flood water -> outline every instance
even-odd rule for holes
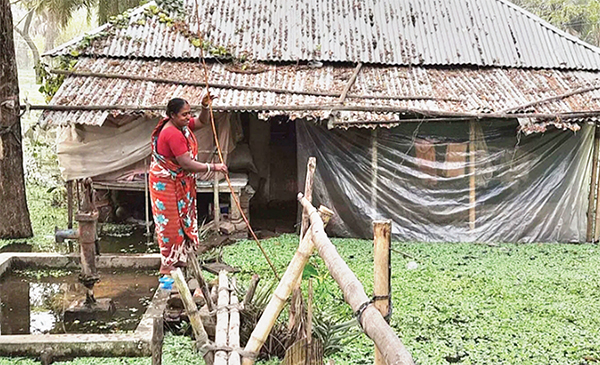
[[[95,298],[111,298],[116,306],[116,312],[109,321],[97,321],[65,323],[63,319],[63,313],[73,302],[85,298],[84,288],[78,281],[78,271],[36,270],[11,272],[0,279],[0,335],[26,334],[97,333],[117,333],[135,330],[158,285],[158,278],[154,272],[112,271],[99,271],[101,281],[94,286]]]
[[[112,226],[111,229],[101,228],[98,233],[99,243],[101,253],[155,253],[159,252],[158,245],[154,243],[152,233],[149,239],[146,235],[146,231],[144,227],[127,225],[120,225],[118,226]]]

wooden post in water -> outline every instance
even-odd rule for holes
[[[345,299],[357,316],[364,332],[371,338],[382,354],[387,365],[413,365],[414,362],[411,355],[378,310],[371,304],[371,300],[366,294],[363,286],[339,254],[325,233],[323,223],[318,215],[314,214],[315,208],[299,193],[299,198],[304,208],[309,210],[311,224],[311,228],[307,236],[311,238],[318,250],[330,273],[342,291]]]
[[[228,342],[229,312],[228,308],[230,295],[227,275],[227,271],[223,270],[219,272],[218,304],[217,311],[217,318],[215,336],[215,345],[220,348],[227,346]],[[228,365],[228,353],[223,350],[217,350],[214,359],[214,365]]]
[[[208,336],[205,330],[202,322],[200,313],[193,299],[189,289],[185,281],[182,271],[178,268],[170,272],[175,284],[182,300],[190,321],[196,341],[196,345],[202,354],[206,364],[211,365],[213,364],[213,353],[205,350],[204,346],[209,344]]]
[[[592,172],[588,202],[587,223],[586,242],[592,242],[596,237],[599,230],[598,224],[596,224],[596,230],[594,230],[594,222],[598,222],[599,217],[597,207],[595,203],[595,198],[599,184],[597,183],[598,173],[598,155],[600,144],[600,139],[598,135],[598,127],[594,126],[594,137],[592,157]],[[594,221],[594,208],[596,208],[596,218]]]
[[[374,299],[375,306],[385,318],[390,311],[391,291],[390,281],[391,271],[390,259],[391,243],[391,220],[377,221],[373,222],[374,240]],[[375,365],[386,365],[384,358],[379,349],[375,345]],[[387,320],[389,324],[389,317]]]

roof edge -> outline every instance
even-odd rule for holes
[[[579,45],[589,49],[599,54],[600,54],[600,48],[584,41],[577,37],[572,35],[565,31],[560,29],[553,25],[549,22],[527,10],[515,4],[508,0],[495,0],[513,9],[538,22],[543,26],[547,28],[553,32]]]

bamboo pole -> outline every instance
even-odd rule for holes
[[[240,329],[240,318],[239,309],[237,308],[238,302],[238,298],[235,290],[236,288],[236,279],[232,277],[232,289],[230,299],[231,308],[230,310],[229,329],[228,342],[228,346],[235,349],[240,347],[239,331]],[[229,355],[228,365],[240,365],[241,359],[239,353],[233,350]]]
[[[374,243],[374,288],[375,306],[383,316],[387,316],[390,310],[391,292],[390,282],[391,270],[390,258],[391,240],[391,220],[373,221]],[[375,345],[375,365],[385,365],[385,361],[379,349]]]
[[[216,232],[219,232],[220,228],[220,209],[219,190],[219,186],[218,175],[215,171],[213,186],[213,205],[214,223],[216,230]]]
[[[274,292],[272,297],[251,334],[244,351],[250,353],[258,353],[266,340],[276,320],[284,306],[296,282],[301,275],[304,268],[314,249],[311,230],[309,230],[301,242],[294,256],[288,266],[277,287]],[[333,214],[328,208],[321,206],[319,212],[322,216],[322,226],[327,222]],[[242,365],[250,365],[254,364],[254,359],[245,356],[242,361]]]
[[[72,230],[73,226],[73,180],[70,180],[66,182],[67,197],[68,219],[68,223],[67,228]]]
[[[219,347],[228,346],[229,313],[228,307],[230,295],[227,275],[227,271],[223,270],[219,272],[219,280],[217,318],[215,334],[215,346]],[[228,365],[228,352],[221,350],[215,352],[214,365]]]
[[[317,111],[321,110],[332,111],[349,111],[383,113],[396,113],[415,114],[427,118],[441,117],[477,119],[508,119],[512,120],[517,118],[557,120],[580,119],[600,116],[600,110],[594,110],[575,112],[545,113],[502,113],[498,112],[486,113],[458,112],[430,110],[392,106],[345,105],[335,104],[301,104],[297,105],[213,105],[212,109],[216,111]],[[107,111],[111,110],[130,111],[164,111],[165,105],[150,105],[146,106],[130,105],[28,105],[29,110],[67,111]],[[200,110],[202,105],[190,105],[192,110]],[[389,123],[404,122],[403,118],[396,121],[383,121],[384,124]],[[334,122],[334,124],[360,124],[365,122],[347,123]],[[407,120],[414,122],[422,122],[423,119]],[[369,122],[377,124],[379,122]]]
[[[600,181],[597,182],[596,193],[597,198],[596,202],[595,227],[593,238],[596,243],[600,238]],[[600,129],[596,124],[595,129],[595,140],[598,144],[596,153],[597,167],[598,169],[597,174],[600,174]],[[599,180],[600,179],[600,175],[598,175]],[[596,166],[593,168],[596,169]]]
[[[378,138],[378,129],[372,129],[372,138],[371,161],[371,206],[375,214],[377,212],[378,198]]]
[[[188,263],[192,276],[197,280],[202,293],[205,299],[208,311],[213,312],[215,308],[214,302],[213,301],[209,290],[208,285],[202,274],[202,270],[200,266],[195,252],[193,250],[188,253]]]
[[[312,285],[313,281],[312,277],[308,279],[308,293],[307,310],[307,314],[306,335],[307,333],[306,346],[307,351],[306,358],[306,363],[307,365],[312,363],[312,358],[314,355],[312,352],[312,331],[313,323],[312,319],[313,315],[313,287]]]
[[[469,126],[470,130],[469,134],[470,138],[469,147],[469,226],[471,230],[475,230],[476,212],[476,190],[475,167],[475,145],[474,141],[475,131],[475,122],[471,121]]]
[[[244,308],[248,306],[252,301],[255,291],[260,280],[260,278],[258,274],[253,274],[251,281],[243,301],[243,306]]]
[[[590,188],[588,200],[587,223],[586,242],[592,242],[595,237],[594,222],[594,218],[595,198],[597,191],[598,155],[600,140],[597,131],[597,127],[595,127],[594,134],[592,157],[592,171],[590,184]],[[596,217],[597,215],[598,210],[596,210]]]
[[[196,341],[196,345],[202,354],[206,364],[213,364],[213,354],[203,347],[209,344],[208,336],[202,323],[201,316],[194,301],[184,278],[183,274],[179,268],[171,271],[171,275],[174,280],[174,283],[180,295],[191,324]]]
[[[311,224],[312,240],[324,261],[330,273],[341,289],[347,302],[355,313],[359,313],[359,321],[365,333],[370,337],[381,352],[388,365],[413,365],[414,361],[402,342],[377,309],[370,304],[370,299],[365,292],[363,286],[341,257],[325,233],[323,223],[315,212],[315,208],[299,193],[299,199],[304,208],[309,210]]]
[[[302,276],[300,276],[294,286],[290,306],[288,325],[288,329],[292,330],[296,323],[298,314],[297,312],[300,306],[302,292],[301,291],[301,284]],[[314,176],[316,168],[316,157],[309,157],[307,167],[304,190],[307,199],[312,202],[312,197]],[[300,234],[300,241],[304,237],[308,228],[309,224],[308,216],[304,210],[302,210],[302,216]]]
[[[314,177],[315,172],[316,168],[316,157],[309,157],[307,165],[307,169],[304,190],[306,198],[312,203],[312,197]],[[308,228],[309,222],[308,216],[303,209],[302,218],[300,236],[301,240],[303,238]]]
[[[236,85],[217,83],[195,82],[195,81],[149,77],[134,75],[127,75],[108,73],[102,73],[79,71],[70,71],[54,69],[49,72],[53,73],[70,76],[109,78],[139,81],[144,81],[203,87],[209,86],[215,88],[239,90],[263,92],[270,92],[284,94],[290,94],[332,97],[343,99],[341,93],[283,89],[243,85]],[[464,100],[452,98],[442,98],[430,96],[410,95],[402,95],[398,96],[388,95],[367,95],[347,94],[345,98],[361,99],[404,100],[431,100],[446,101],[463,102]]]
[[[343,104],[347,96],[349,91],[352,87],[354,84],[363,65],[360,61],[355,68],[348,82],[342,92],[338,100],[338,103]]]

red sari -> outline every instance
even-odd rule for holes
[[[177,266],[185,265],[189,251],[198,247],[198,230],[196,212],[196,181],[194,173],[184,171],[182,167],[173,159],[166,158],[157,152],[158,136],[169,118],[165,118],[159,122],[152,134],[152,161],[149,173],[150,194],[156,233],[161,253],[161,263],[160,274],[168,274]],[[198,148],[196,137],[186,125],[181,129],[187,143],[188,152],[193,160],[197,160]]]

